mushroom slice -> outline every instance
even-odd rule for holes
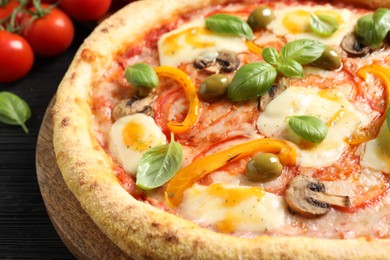
[[[293,212],[305,217],[309,218],[313,218],[321,216],[327,213],[330,209],[330,205],[335,205],[343,207],[349,207],[351,203],[350,202],[350,198],[347,196],[327,194],[324,183],[312,178],[303,175],[299,175],[290,181],[290,182],[287,186],[285,197],[287,203],[289,207]]]
[[[146,97],[141,99],[137,97],[133,97],[129,99],[124,99],[117,102],[113,108],[112,113],[112,119],[115,121],[124,116],[128,115],[132,115],[138,113],[143,113],[147,115],[152,117],[154,116],[154,112],[151,106],[150,105],[156,97],[154,95],[150,95]]]
[[[289,87],[290,87],[290,80],[286,78],[282,78],[277,84],[273,84],[266,94],[262,95],[264,96],[259,97],[258,103],[258,107],[261,112],[265,110],[266,106],[274,99],[282,93],[283,91]]]
[[[347,52],[349,56],[356,57],[360,57],[364,56],[370,52],[371,48],[368,46],[363,45],[361,42],[359,42],[354,33],[350,33],[344,37],[341,43],[341,46],[343,50]]]
[[[227,72],[231,72],[237,69],[240,63],[240,61],[236,53],[232,51],[226,50],[222,50],[218,52],[216,51],[211,51],[203,53],[196,58],[194,62],[194,66],[199,69],[205,70],[207,72],[212,73]]]
[[[216,63],[216,60],[219,54],[217,51],[209,51],[201,54],[196,58],[194,62],[194,66],[198,69],[204,69],[213,65]]]

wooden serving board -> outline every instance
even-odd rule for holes
[[[56,230],[66,246],[77,259],[121,259],[130,258],[111,241],[96,225],[81,207],[78,201],[72,193],[68,189],[57,166],[53,149],[52,138],[53,136],[51,110],[54,98],[45,113],[38,137],[36,152],[36,170],[41,193],[49,216]]]

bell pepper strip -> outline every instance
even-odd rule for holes
[[[357,71],[357,75],[365,80],[367,79],[367,74],[371,74],[380,79],[385,88],[385,96],[386,108],[390,102],[390,69],[384,67],[376,64],[369,64],[371,65],[364,66]],[[386,114],[385,113],[380,116],[378,120],[372,124],[372,126],[363,132],[357,135],[353,136],[348,140],[349,144],[356,145],[366,142],[375,138],[378,134],[381,126],[386,118]]]
[[[245,43],[251,53],[258,54],[262,54],[262,51],[264,49],[252,41],[248,41],[248,39]]]
[[[167,77],[172,79],[179,83],[183,87],[189,102],[189,107],[188,112],[185,118],[182,122],[178,122],[172,121],[168,122],[168,127],[173,133],[178,134],[183,133],[187,131],[193,127],[196,123],[199,117],[200,113],[200,103],[196,92],[196,88],[194,84],[187,74],[181,70],[173,67],[167,66],[160,66],[153,69],[159,77]]]
[[[265,152],[274,153],[278,156],[280,161],[283,165],[292,166],[296,164],[296,149],[287,141],[265,138],[263,139],[258,139],[234,146],[220,152],[203,157],[189,165],[178,171],[176,175],[169,181],[165,193],[165,197],[168,204],[172,207],[177,207],[182,201],[184,191],[200,180],[205,176],[213,171],[218,169],[227,164],[238,160],[259,151]]]

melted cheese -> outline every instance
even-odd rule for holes
[[[245,43],[245,39],[241,37],[213,33],[205,27],[204,20],[198,20],[185,25],[162,36],[158,42],[158,48],[161,65],[173,66],[176,67],[183,63],[189,63],[194,61],[196,57],[205,52],[213,52],[223,50],[229,50],[237,52],[242,52],[247,50],[247,47]]]
[[[186,217],[202,225],[211,226],[222,232],[226,233],[254,231],[265,231],[275,229],[284,225],[286,212],[284,203],[282,198],[271,193],[267,193],[259,187],[251,187],[228,184],[215,183],[209,186],[196,185],[185,192],[183,201],[178,210]]]
[[[290,87],[280,95],[268,104],[265,110],[258,119],[257,124],[259,131],[269,137],[284,139],[291,141],[299,146],[299,156],[297,159],[298,164],[307,167],[323,167],[332,165],[342,154],[348,147],[346,140],[360,125],[369,122],[367,118],[356,110],[351,103],[346,100],[343,96],[336,92],[331,90],[321,90],[316,88]],[[303,140],[297,135],[293,131],[288,125],[288,117],[294,115],[309,115],[318,117],[328,125],[329,129],[327,136],[320,144],[313,144]]]
[[[380,132],[376,138],[366,143],[365,151],[361,157],[361,166],[366,167],[380,171],[390,174],[390,132],[387,126],[387,122],[385,121],[381,128]]]
[[[339,45],[346,34],[353,30],[353,27],[358,17],[347,9],[338,9],[328,5],[322,6],[295,6],[293,7],[289,6],[282,8],[277,8],[274,10],[275,16],[275,20],[270,23],[267,28],[277,35],[286,37],[288,41],[305,38],[321,41],[329,45]],[[311,12],[317,15],[327,15],[336,19],[339,26],[338,30],[330,36],[326,37],[318,36],[311,31],[310,26],[310,16]]]
[[[166,143],[166,138],[160,129],[156,124],[152,118],[143,114],[135,114],[133,115],[125,116],[116,121],[112,126],[109,133],[109,150],[112,155],[122,166],[128,173],[135,174],[138,166],[138,163],[144,153],[150,148],[154,146]]]

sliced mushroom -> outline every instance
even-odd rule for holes
[[[200,56],[198,56],[194,62],[194,65],[196,68],[204,70],[210,73],[231,72],[238,68],[240,61],[237,56],[235,52],[227,50],[223,50],[218,52],[214,51],[202,53]]]
[[[258,105],[260,111],[264,111],[267,105],[274,99],[278,96],[286,89],[289,87],[291,83],[289,79],[285,78],[282,78],[277,84],[273,84],[266,94],[260,97],[259,96]]]
[[[361,42],[360,43],[354,33],[349,33],[351,34],[346,35],[342,41],[341,44],[342,49],[347,52],[349,56],[356,57],[360,57],[364,56],[370,52],[371,48],[368,46],[363,45]]]
[[[129,99],[120,100],[114,107],[112,111],[112,119],[115,121],[124,116],[139,113],[143,113],[147,115],[152,117],[154,116],[154,112],[151,106],[150,107],[151,102],[155,99],[155,96],[151,95],[144,98],[140,99],[137,97],[133,97]]]
[[[322,216],[328,212],[330,208],[330,205],[335,205],[343,207],[348,207],[351,205],[349,196],[329,194],[326,191],[325,184],[317,180],[303,175],[299,175],[290,181],[290,182],[287,186],[285,197],[287,203],[289,207],[293,212],[298,214],[304,217],[311,218]]]

